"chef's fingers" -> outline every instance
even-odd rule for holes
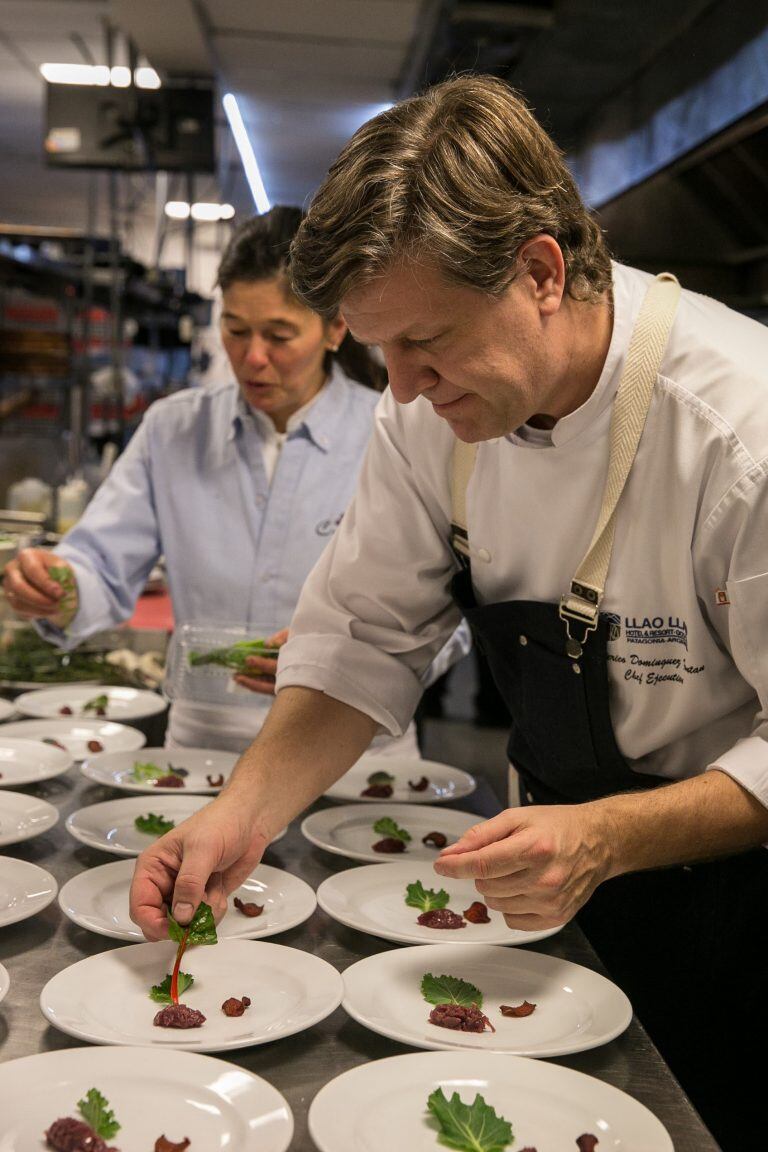
[[[138,925],[148,940],[158,940],[166,938],[168,926],[166,911],[171,898],[176,871],[173,855],[167,857],[163,852],[158,853],[156,844],[138,857],[130,890],[129,913],[132,921]]]
[[[504,920],[509,928],[522,931],[537,931],[558,928],[562,925],[563,921],[555,918],[538,916],[533,914],[519,913],[504,913]]]
[[[6,565],[3,580],[3,587],[7,598],[12,608],[20,614],[43,616],[56,614],[60,609],[59,600],[61,596],[54,596],[40,590],[26,578],[17,558]],[[57,584],[56,589],[60,592],[60,588]]]
[[[285,628],[278,631],[271,636],[265,639],[265,645],[268,647],[273,647],[278,648],[288,641],[289,629]]]
[[[507,839],[488,845],[476,851],[469,851],[454,855],[445,855],[438,857],[433,866],[438,875],[454,879],[462,879],[485,880],[489,878],[512,875],[527,869],[529,865],[522,857],[511,839]]]
[[[244,675],[239,673],[233,677],[235,683],[256,693],[271,696],[275,696],[275,676],[259,678]]]
[[[71,571],[70,565],[64,560],[47,550],[29,548],[21,550],[17,557],[22,572],[29,583],[41,592],[56,600],[60,600],[65,594],[65,590],[60,583],[52,578],[48,572],[49,568],[56,567],[66,567]]]
[[[212,876],[219,868],[221,853],[217,845],[208,838],[189,835],[184,844],[183,854],[173,890],[172,913],[178,923],[185,926],[190,922],[198,905],[204,900]]]
[[[248,655],[245,662],[247,670],[256,674],[261,673],[275,677],[277,656],[270,656]]]
[[[459,840],[445,848],[437,859],[441,861],[447,857],[475,851],[508,837],[517,830],[521,823],[518,809],[508,809],[487,820],[477,823],[471,827],[461,836]]]

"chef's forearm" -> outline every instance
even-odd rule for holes
[[[259,736],[239,760],[225,792],[237,794],[244,805],[258,815],[259,823],[269,836],[274,836],[348,770],[368,747],[376,731],[376,723],[369,716],[317,690],[300,687],[290,687],[282,690],[277,696]]]
[[[748,791],[725,773],[714,769],[693,778],[641,793],[628,793],[599,800],[588,805],[603,837],[610,846],[610,876],[646,869],[718,858],[750,849],[768,841],[768,809]]]

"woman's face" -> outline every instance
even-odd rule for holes
[[[278,431],[284,431],[289,417],[308,402],[322,387],[325,380],[324,359],[327,351],[340,343],[347,329],[341,319],[325,322],[288,293],[281,277],[252,282],[238,280],[224,291],[221,324],[222,342],[246,403],[270,417]]]

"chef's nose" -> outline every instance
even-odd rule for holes
[[[438,374],[430,367],[421,362],[410,352],[399,352],[393,349],[385,349],[384,353],[388,374],[389,386],[394,397],[399,403],[406,404],[411,402],[438,381]]]
[[[245,357],[247,364],[251,367],[264,367],[269,363],[268,348],[266,341],[259,334],[255,334],[251,337]]]

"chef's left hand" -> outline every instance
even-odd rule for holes
[[[277,656],[263,657],[254,655],[248,657],[246,662],[249,669],[249,674],[239,673],[233,677],[237,684],[259,694],[275,696],[275,680]],[[287,628],[279,631],[266,639],[265,643],[268,647],[278,649],[287,641],[289,632]]]
[[[553,806],[528,806],[510,809],[468,830],[460,840],[445,849],[436,860],[434,866],[439,875],[455,879],[471,879],[489,908],[503,913],[508,927],[523,930],[536,930],[560,925],[574,916],[599,884],[611,874],[610,842],[592,804]]]

